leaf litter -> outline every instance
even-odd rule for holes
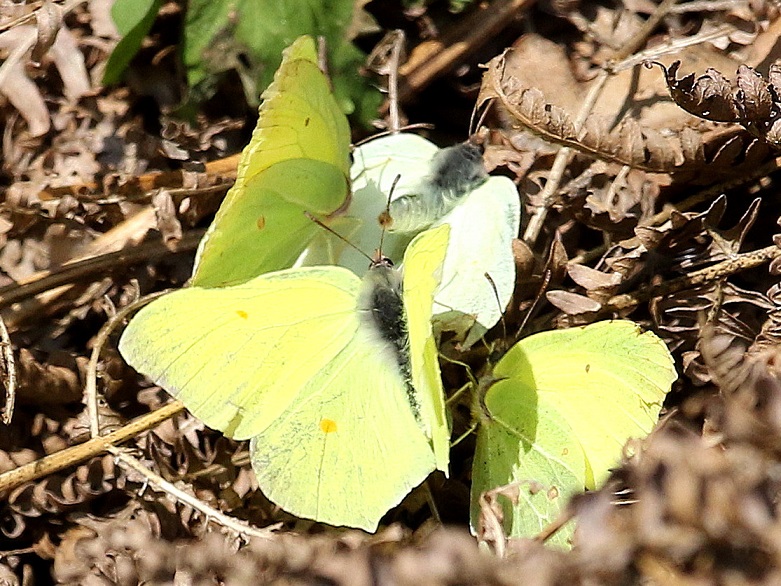
[[[574,498],[568,511],[579,521],[572,551],[550,550],[536,540],[503,540],[487,521],[482,534],[496,557],[477,545],[466,529],[472,435],[453,448],[451,478],[433,477],[388,515],[378,535],[338,531],[287,516],[262,496],[248,465],[247,447],[216,434],[183,412],[134,435],[124,445],[135,459],[202,503],[259,527],[276,526],[269,535],[248,537],[213,522],[207,513],[159,491],[113,452],[97,451],[60,469],[4,487],[0,516],[0,574],[8,583],[231,584],[257,583],[408,584],[773,584],[781,581],[781,440],[781,388],[777,364],[781,330],[779,203],[777,199],[779,75],[772,51],[780,32],[777,5],[761,1],[668,3],[626,2],[622,10],[583,3],[516,4],[494,35],[478,41],[463,24],[502,3],[470,8],[457,16],[424,6],[403,13],[410,27],[409,49],[426,40],[415,33],[474,44],[401,95],[410,119],[435,122],[441,140],[462,140],[471,105],[489,106],[486,165],[516,181],[525,208],[524,237],[514,245],[520,279],[504,325],[488,336],[492,342],[524,325],[523,334],[612,317],[629,317],[664,337],[682,374],[659,425],[649,438],[630,442],[605,488]],[[194,246],[232,179],[230,164],[219,166],[220,158],[239,151],[253,124],[213,104],[186,122],[172,108],[186,88],[175,67],[173,28],[184,7],[167,3],[124,84],[102,89],[96,83],[116,35],[106,21],[108,1],[95,0],[58,9],[56,4],[2,6],[0,26],[3,191],[0,213],[0,302],[16,353],[16,412],[10,425],[0,427],[0,471],[11,473],[91,438],[83,390],[98,331],[115,310],[154,290],[183,285],[189,275]],[[122,362],[110,342],[99,360],[100,421],[106,433],[162,408],[168,395],[144,382]],[[483,347],[463,353],[445,343],[442,352],[477,371],[486,361]],[[452,405],[454,438],[471,427],[469,400],[455,398]],[[452,393],[468,381],[462,367],[443,361],[445,387]],[[489,521],[497,499],[511,498],[520,487],[504,487],[486,501]],[[395,26],[385,11],[375,15],[380,26]],[[65,282],[55,280],[81,258]]]

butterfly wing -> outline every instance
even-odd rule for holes
[[[462,332],[464,346],[468,348],[499,320],[512,295],[516,280],[516,271],[511,242],[517,237],[520,223],[520,204],[517,189],[511,180],[505,177],[490,177],[485,183],[464,197],[462,201],[436,223],[450,225],[452,236],[449,243],[440,286],[436,292],[436,302],[434,307],[435,323],[442,330]],[[485,277],[486,273],[491,277],[491,282]]]
[[[262,273],[290,267],[312,237],[323,230],[304,215],[305,210],[324,219],[347,203],[349,195],[349,151],[350,135],[348,122],[331,93],[328,81],[318,67],[314,41],[309,37],[301,37],[285,51],[282,64],[269,88],[264,92],[257,125],[249,145],[243,152],[235,185],[229,192],[199,248],[193,273],[192,285],[210,287],[242,283]]]
[[[251,441],[252,463],[263,492],[283,508],[298,515],[337,525],[351,525],[374,531],[382,515],[436,468],[448,472],[449,436],[436,347],[431,328],[431,312],[434,292],[447,247],[449,228],[445,226],[421,234],[411,243],[405,256],[403,301],[407,320],[414,400],[420,412],[417,420],[393,351],[381,343],[376,333],[363,323],[347,346],[312,379],[293,404],[264,431]]]
[[[376,218],[385,208],[388,194],[394,182],[399,178],[394,190],[390,214],[394,217],[394,202],[409,200],[410,206],[400,205],[393,223],[398,226],[450,224],[451,232],[441,284],[436,293],[435,324],[438,330],[457,331],[467,347],[477,340],[498,321],[511,296],[515,283],[515,267],[511,245],[518,232],[520,221],[520,202],[516,186],[508,178],[490,177],[478,187],[447,202],[437,203],[436,192],[421,190],[436,173],[456,172],[457,177],[433,182],[448,185],[470,186],[469,177],[481,175],[457,157],[453,164],[442,164],[443,156],[464,146],[439,149],[432,143],[416,135],[401,133],[369,141],[356,149],[352,168],[353,194],[348,214],[360,218],[364,224],[356,240],[367,249],[377,241],[380,230]],[[407,243],[400,232],[391,232],[385,236],[384,250],[390,257]],[[345,255],[339,262],[345,266],[355,266]],[[485,277],[485,272],[490,275],[496,288]],[[412,217],[406,218],[397,214],[409,212]]]
[[[120,350],[127,361],[185,403],[188,409],[207,424],[237,439],[252,437],[251,449],[253,466],[264,494],[291,513],[329,523],[375,529],[382,515],[437,467],[447,470],[447,440],[441,384],[429,325],[434,283],[404,295],[420,301],[421,310],[411,309],[413,348],[425,347],[425,354],[413,360],[413,368],[425,374],[412,376],[420,386],[422,427],[412,411],[408,389],[394,357],[360,318],[356,307],[361,284],[353,273],[338,267],[310,267],[265,274],[239,286],[212,289],[190,288],[177,291],[150,304],[135,316],[120,340]],[[413,275],[425,276],[425,269],[444,256],[444,244],[438,247],[412,248]],[[430,429],[438,435],[433,449]]]
[[[360,330],[347,347],[311,380],[293,404],[251,441],[251,460],[261,488],[268,498],[293,514],[336,525],[347,525],[374,532],[382,515],[399,502],[413,488],[422,482],[436,466],[432,448],[412,413],[404,384],[393,357],[377,351],[372,338]]]
[[[443,390],[436,343],[433,335],[431,322],[434,293],[440,282],[443,264],[448,246],[450,226],[445,225],[421,233],[411,242],[404,257],[404,286],[403,295],[409,339],[412,381],[421,410],[422,422],[431,441],[436,457],[436,468],[448,474],[450,442],[450,433],[446,415]]]
[[[143,308],[131,321],[121,337],[119,348],[126,361],[183,402],[191,412],[209,426],[237,439],[246,439],[261,432],[297,398],[302,389],[351,342],[360,323],[354,308],[361,281],[352,273],[339,267],[314,267],[266,274],[239,286],[211,289],[192,287],[173,292]]]

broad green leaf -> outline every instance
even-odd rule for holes
[[[568,497],[585,489],[594,489],[606,479],[610,469],[618,463],[625,443],[629,438],[646,436],[657,421],[665,396],[676,377],[673,361],[663,341],[650,332],[643,332],[634,322],[620,320],[599,322],[588,326],[541,333],[526,338],[511,348],[495,367],[492,377],[496,381],[485,394],[487,411],[481,423],[473,469],[472,516],[473,528],[477,520],[477,500],[482,491],[513,482],[534,482],[543,488],[535,495],[528,494],[528,485],[522,486],[522,499],[518,506],[506,507],[505,530],[512,537],[532,536],[557,517]],[[568,536],[566,532],[558,535],[554,541],[564,545]]]
[[[112,18],[122,38],[112,52],[107,62],[102,82],[106,85],[117,83],[134,56],[138,51],[144,38],[151,28],[161,5],[161,0],[116,0],[111,9]]]
[[[258,95],[271,81],[282,51],[298,37],[304,34],[324,38],[327,43],[329,70],[339,105],[346,114],[356,113],[364,124],[374,118],[381,96],[358,72],[366,56],[350,42],[354,33],[355,13],[358,9],[352,0],[330,0],[322,2],[307,0],[191,0],[188,5],[185,21],[183,58],[187,72],[188,84],[199,93],[207,97],[219,74],[234,68],[241,77],[249,104],[255,103]]]

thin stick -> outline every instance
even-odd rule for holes
[[[30,13],[29,13],[7,22],[0,24],[0,32],[6,31],[17,26],[25,24],[37,18],[37,12],[40,10],[43,3]],[[69,1],[60,3],[54,2],[56,5],[62,4],[62,9],[63,15],[67,14],[79,5],[87,2],[87,0],[71,0]]]
[[[111,332],[129,315],[155,299],[164,295],[169,292],[167,290],[148,295],[129,304],[116,313],[101,329],[97,335],[88,366],[85,389],[85,398],[90,424],[90,433],[93,438],[101,436],[97,394],[97,366],[101,351]]]
[[[601,94],[609,78],[615,70],[615,63],[624,59],[637,50],[645,41],[676,0],[665,0],[657,8],[638,33],[616,52],[614,58],[606,66],[591,86],[577,117],[572,123],[576,137],[580,133],[598,98]],[[563,147],[558,151],[544,188],[540,196],[542,203],[539,207],[535,209],[524,234],[524,239],[531,247],[536,242],[560,184],[565,170],[570,160],[573,150],[569,147]]]
[[[105,276],[106,271],[119,266],[133,265],[148,260],[154,260],[172,253],[160,240],[155,242],[146,242],[138,246],[85,259],[66,264],[55,270],[41,272],[25,280],[0,288],[0,310],[4,308],[54,288],[98,275]],[[206,230],[197,230],[186,233],[176,246],[176,252],[187,252],[195,249]]]
[[[261,529],[256,528],[243,521],[224,514],[192,495],[180,489],[146,467],[136,459],[131,456],[123,449],[108,445],[107,450],[114,455],[120,463],[142,475],[150,486],[170,495],[179,501],[202,513],[206,517],[224,526],[238,534],[265,539],[271,539],[275,530],[281,527],[280,523]]]
[[[405,40],[405,36],[402,30],[398,29],[394,32],[396,35],[392,47],[390,61],[388,65],[388,93],[389,115],[389,128],[392,133],[398,133],[401,125],[400,119],[399,98],[398,86],[399,84],[399,67],[403,45]]]
[[[517,18],[519,12],[533,4],[533,0],[499,0],[489,3],[483,3],[456,27],[441,39],[424,43],[417,47],[406,63],[401,66],[399,72],[405,79],[399,94],[399,100],[404,103],[427,86],[435,79],[454,67],[494,38],[496,34]]]
[[[560,184],[564,173],[570,161],[573,151],[570,147],[563,147],[558,151],[543,190],[540,195],[543,204],[534,210],[524,235],[524,241],[531,246],[536,242]],[[602,91],[610,75],[607,70],[603,70],[590,88],[577,117],[573,122],[574,133],[578,135]]]
[[[6,425],[10,425],[14,411],[16,391],[16,370],[13,349],[8,331],[1,315],[0,317],[0,346],[2,346],[2,357],[5,374],[3,382],[5,389],[5,404],[2,413],[2,422]]]
[[[540,532],[533,537],[533,540],[543,543],[546,541],[557,532],[568,522],[574,517],[571,507],[568,506],[551,522],[544,527]]]
[[[107,451],[109,447],[127,441],[156,426],[164,421],[185,410],[184,404],[179,401],[174,401],[154,411],[139,417],[115,431],[104,436],[98,436],[78,445],[70,447],[4,473],[0,475],[0,494],[6,494],[15,488],[27,482],[41,478],[82,462]]]
[[[426,496],[426,500],[428,504],[433,517],[436,523],[442,526],[442,520],[437,507],[436,504],[433,493],[431,490],[430,485],[428,480],[424,481],[424,482],[422,487]]]
[[[639,291],[632,293],[613,296],[603,306],[602,311],[615,311],[628,309],[634,307],[655,297],[665,297],[680,291],[724,279],[739,272],[760,266],[777,258],[781,257],[781,248],[773,245],[752,252],[741,254],[717,264],[691,273],[682,277],[654,286],[646,287]]]

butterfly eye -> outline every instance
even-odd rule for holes
[[[373,259],[369,265],[369,269],[381,267],[388,268],[393,268],[394,264],[391,259],[383,255],[378,251],[375,254]]]

